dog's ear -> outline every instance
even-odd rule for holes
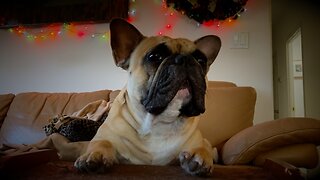
[[[127,70],[129,66],[129,62],[128,60],[132,52],[139,43],[140,43],[144,36],[132,25],[123,19],[122,19],[116,18],[118,19],[113,19],[110,23],[110,28],[111,46],[113,54],[113,55],[116,65],[126,70]]]
[[[206,55],[206,56],[208,60],[208,65],[207,70],[208,70],[210,65],[213,63],[217,56],[221,47],[221,41],[219,37],[214,35],[207,35],[209,36],[205,36],[201,38],[200,38],[194,42],[199,50]]]

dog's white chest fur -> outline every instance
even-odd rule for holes
[[[140,139],[144,147],[148,151],[149,157],[147,164],[160,165],[164,165],[168,164],[177,158],[182,149],[186,146],[187,142],[191,139],[194,134],[197,124],[197,120],[193,119],[186,119],[180,118],[180,119],[170,123],[158,123],[153,125],[151,132],[146,135],[140,134]]]
[[[163,165],[167,164],[175,158],[173,157],[177,157],[178,151],[179,148],[180,150],[181,142],[181,131],[177,129],[172,128],[167,124],[162,124],[154,127],[152,131],[149,134],[141,136],[141,140],[143,144],[147,150],[150,157],[148,164]]]

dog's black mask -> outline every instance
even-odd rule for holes
[[[170,49],[164,44],[160,44],[148,53],[146,55],[143,62],[146,70],[151,79],[148,83],[146,96],[141,98],[142,103],[147,111],[152,114],[157,115],[163,112],[179,90],[187,88],[191,96],[191,100],[180,109],[180,115],[189,117],[198,115],[205,112],[205,100],[206,84],[205,77],[207,69],[207,58],[199,49],[189,53],[178,54],[172,53]]]

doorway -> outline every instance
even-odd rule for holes
[[[287,67],[288,73],[287,77],[288,87],[288,105],[289,113],[288,115],[292,117],[304,117],[305,115],[304,91],[303,74],[303,67],[302,44],[301,29],[299,28],[288,40],[286,45],[287,55]]]

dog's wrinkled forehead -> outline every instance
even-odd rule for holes
[[[174,39],[168,38],[170,39],[163,43],[171,50],[172,53],[177,54],[175,53],[183,54],[187,54],[192,52],[195,51],[196,47],[194,43],[191,41],[187,39],[177,38],[179,39]]]
[[[141,63],[143,59],[142,58],[148,53],[161,44],[163,44],[169,49],[172,54],[178,54],[176,53],[183,54],[189,54],[196,50],[196,46],[193,41],[191,41],[187,39],[179,38],[175,39],[165,36],[155,36],[153,37],[149,37],[144,39],[138,46],[132,54],[130,60],[131,58],[131,64],[133,69],[137,68],[136,65]]]

